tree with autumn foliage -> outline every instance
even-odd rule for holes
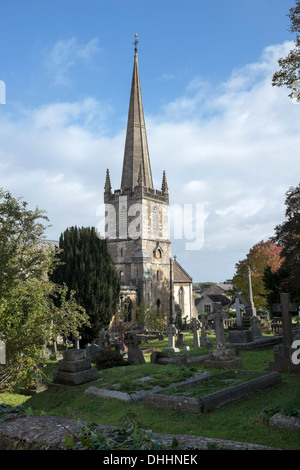
[[[265,310],[268,306],[268,290],[265,285],[264,278],[265,271],[268,267],[272,273],[277,272],[283,263],[283,259],[281,255],[283,248],[271,240],[264,241],[262,240],[251,248],[245,259],[240,261],[236,265],[236,272],[232,281],[234,292],[239,292],[246,300],[248,297],[248,267],[250,265],[253,297],[254,303],[257,309]]]

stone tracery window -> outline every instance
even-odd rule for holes
[[[184,290],[182,285],[179,289],[178,296],[179,304],[181,311],[181,313],[184,313]]]

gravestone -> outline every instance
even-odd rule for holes
[[[236,312],[236,326],[239,328],[243,326],[242,312],[246,310],[245,309],[248,305],[246,301],[244,300],[240,294],[237,294],[234,299],[234,301],[231,305],[230,308],[234,309]]]
[[[221,310],[219,305],[213,314],[214,318],[216,339],[217,348],[209,352],[208,359],[204,361],[204,366],[218,369],[223,368],[237,368],[242,366],[242,359],[237,357],[235,351],[231,349],[226,348],[224,328],[222,315]]]
[[[208,321],[205,315],[206,314],[201,314],[200,317],[201,330],[200,341],[200,346],[205,346],[212,347],[212,344],[210,339],[207,335],[206,332],[206,326],[208,323]]]
[[[99,332],[98,339],[98,343],[99,350],[103,350],[106,349],[107,344],[106,333],[104,329],[102,328]]]
[[[200,340],[198,330],[199,332],[200,327],[200,323],[198,319],[194,318],[192,318],[191,323],[192,323],[193,335],[193,345],[194,349],[200,348]]]
[[[215,302],[214,305],[213,320],[214,318],[214,326],[216,338],[216,345],[221,344],[225,346],[225,337],[223,319],[222,308],[220,303]]]
[[[253,316],[252,319],[252,326],[251,333],[253,342],[254,341],[258,339],[262,338],[262,333],[258,325],[259,320],[258,320],[257,316]]]
[[[98,376],[97,374],[97,370],[95,367],[91,367],[91,362],[88,358],[87,360],[85,350],[81,349],[71,349],[63,351],[63,359],[58,362],[58,370],[53,371],[53,382],[58,384],[71,385],[78,385],[92,381],[96,380]]]
[[[178,332],[177,336],[177,340],[175,345],[178,349],[179,348],[184,346],[184,337],[183,333]]]
[[[101,350],[98,344],[89,344],[89,342],[86,346],[85,350],[86,352],[86,358],[90,360],[92,362],[96,362],[96,361],[98,357],[101,352]]]
[[[174,324],[172,323],[170,323],[166,331],[166,332],[168,336],[168,346],[162,349],[165,350],[175,352],[180,352],[180,349],[175,346],[175,337],[178,332],[178,331]]]
[[[140,337],[139,339],[134,333],[127,331],[125,335],[124,341],[128,351],[127,353],[128,357],[127,359],[130,364],[136,365],[143,364],[145,363],[145,359],[141,350],[138,345],[141,343]]]
[[[270,370],[281,372],[295,372],[300,373],[300,364],[296,364],[292,362],[294,350],[292,346],[293,340],[293,334],[291,318],[291,312],[298,311],[298,305],[290,303],[290,297],[288,293],[280,293],[280,304],[273,305],[273,311],[281,311],[282,327],[282,338],[283,344],[274,347],[274,360],[269,363]]]

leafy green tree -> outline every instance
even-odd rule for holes
[[[106,240],[100,239],[94,227],[85,227],[79,228],[75,226],[66,229],[60,236],[58,258],[59,262],[51,276],[51,280],[56,283],[62,285],[64,282],[70,289],[76,292],[75,296],[78,303],[83,306],[89,318],[90,326],[85,326],[81,333],[83,345],[92,341],[98,337],[100,329],[107,328],[118,307],[120,286],[118,275],[111,257],[108,251]]]
[[[48,220],[44,213],[37,208],[33,211],[27,208],[27,203],[20,198],[16,199],[11,194],[0,189],[0,340],[4,341],[6,350],[6,364],[0,367],[0,390],[10,388],[22,381],[25,385],[32,381],[32,376],[37,372],[38,364],[43,363],[43,350],[45,345],[55,340],[58,335],[69,334],[78,335],[78,329],[88,320],[82,308],[74,300],[74,296],[71,292],[70,299],[66,301],[66,286],[60,287],[49,281],[48,276],[55,264],[55,255],[52,249],[47,245],[44,233],[45,229],[44,222]],[[59,297],[62,305],[58,309],[54,304],[54,297]]]
[[[277,61],[281,69],[273,74],[272,85],[280,87],[284,85],[293,90],[288,96],[293,97],[300,101],[300,0],[298,0],[295,7],[291,8],[288,15],[287,15],[290,19],[291,24],[289,28],[290,32],[296,33],[295,47],[291,50],[286,58],[281,58]]]
[[[236,265],[236,271],[232,281],[234,292],[240,292],[242,296],[246,299],[248,298],[248,266],[250,266],[251,272],[251,278],[253,298],[256,308],[264,310],[268,305],[267,291],[264,281],[264,276],[266,268],[269,267],[272,272],[277,272],[283,262],[283,260],[281,256],[282,248],[272,241],[270,240],[265,241],[261,241],[252,247],[244,260],[239,261]]]
[[[290,187],[286,193],[286,197],[285,201],[286,209],[285,215],[286,219],[283,223],[276,226],[273,240],[281,247],[283,263],[280,271],[281,279],[281,290],[290,293],[294,301],[300,301],[300,184],[295,187]]]
[[[142,304],[137,307],[135,311],[136,317],[138,324],[150,330],[154,331],[158,331],[162,332],[166,326],[166,314],[160,309],[154,309],[156,310],[151,309],[149,305]]]

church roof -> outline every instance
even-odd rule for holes
[[[189,275],[184,269],[177,261],[178,260],[174,260],[173,265],[173,275],[174,283],[190,283],[192,282],[192,278]]]
[[[142,175],[142,185],[153,189],[153,184],[147,139],[144,115],[141,92],[137,51],[137,38],[135,41],[135,48],[134,63],[129,106],[125,146],[121,186],[121,190],[132,189],[138,184],[139,175]]]

